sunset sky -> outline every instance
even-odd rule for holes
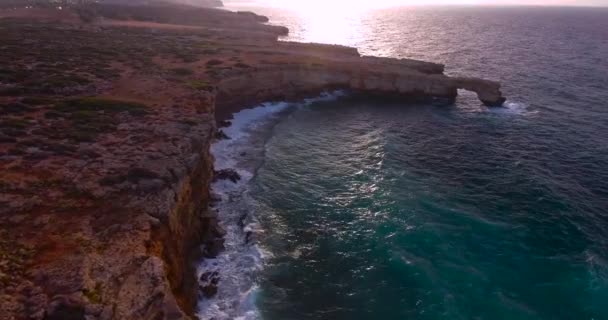
[[[228,2],[254,2],[273,5],[271,6],[288,7],[315,6],[315,7],[328,5],[333,6],[340,5],[338,6],[375,7],[382,7],[406,5],[456,5],[460,4],[477,5],[544,5],[567,6],[608,6],[608,0],[249,0],[225,1]]]

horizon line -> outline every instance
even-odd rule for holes
[[[374,9],[399,8],[400,7],[510,7],[524,7],[547,8],[599,8],[608,9],[608,4],[603,5],[601,4],[528,4],[470,4],[464,3],[460,4],[456,3],[451,4],[441,3],[429,4],[400,4],[383,7],[371,8]],[[289,9],[289,6],[275,5],[272,4],[254,1],[224,1],[224,5],[248,5],[264,7],[283,8]]]

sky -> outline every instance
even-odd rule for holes
[[[532,5],[567,6],[608,6],[608,0],[248,0],[252,2],[258,2],[274,6],[285,7],[318,7],[328,5],[335,7],[343,6],[347,7],[352,6],[369,8],[376,7],[385,7],[405,5],[457,5],[461,4],[472,5]],[[240,2],[246,2],[242,0],[233,0]]]

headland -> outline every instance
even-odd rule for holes
[[[200,292],[195,273],[195,262],[221,252],[223,231],[211,206],[210,182],[226,173],[214,172],[210,145],[218,136],[217,123],[229,119],[232,113],[264,101],[301,99],[334,89],[346,89],[355,93],[394,96],[406,99],[439,99],[452,104],[459,88],[475,92],[482,103],[492,106],[505,102],[498,82],[475,78],[445,76],[443,65],[421,61],[360,56],[356,48],[277,41],[289,31],[283,27],[267,25],[268,18],[248,12],[236,12],[166,3],[133,5],[99,4],[72,5],[59,10],[51,6],[18,8],[6,4],[0,10],[0,214],[0,319],[192,319]]]

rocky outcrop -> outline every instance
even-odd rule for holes
[[[453,102],[457,95],[458,88],[475,92],[482,103],[489,106],[500,106],[505,100],[501,92],[499,83],[482,79],[461,77],[455,78],[442,75],[443,65],[405,60],[387,59],[387,65],[382,65],[383,58],[362,58],[346,62],[317,65],[295,65],[272,67],[255,70],[255,72],[234,74],[225,74],[223,79],[218,83],[217,113],[218,119],[224,119],[240,107],[270,100],[291,100],[333,89],[349,89],[357,92],[386,95],[397,95],[406,98],[431,97],[442,98],[449,102]]]
[[[213,181],[215,182],[221,180],[229,180],[234,183],[237,183],[241,178],[240,176],[235,170],[231,169],[222,169],[224,170],[215,171],[214,173],[214,177]]]
[[[105,4],[138,6],[143,6],[153,4],[164,3],[169,3],[182,4],[191,6],[196,7],[223,7],[224,5],[221,0],[163,0],[159,1],[153,0],[104,0],[103,3]],[[76,2],[75,0],[71,2]]]
[[[507,100],[502,94],[500,90],[501,85],[497,82],[476,78],[457,77],[455,78],[451,78],[453,85],[459,89],[463,89],[477,93],[478,98],[484,105],[489,106],[501,106]]]
[[[174,0],[174,2],[193,6],[202,7],[223,7],[224,5],[222,1],[220,0]]]
[[[368,65],[367,67],[377,67],[383,69],[389,68],[393,70],[404,71],[409,71],[414,70],[422,73],[429,74],[443,74],[445,67],[443,64],[434,63],[410,59],[404,59],[388,58],[367,56],[363,56],[361,59],[362,62]]]
[[[235,13],[230,11],[212,8],[175,5],[161,2],[149,5],[131,5],[126,2],[119,4],[108,4],[104,2],[97,2],[92,7],[96,16],[107,19],[126,21],[142,21],[166,24],[196,26],[211,29],[231,30],[246,34],[272,35],[276,41],[277,36],[288,34],[288,28],[281,26],[268,25],[259,22],[267,21],[268,18],[251,12],[245,12]]]
[[[260,24],[267,20],[259,15],[198,8],[114,6],[95,4],[102,16],[124,19],[125,24],[79,25],[71,19],[67,25],[48,21],[41,24],[0,20],[0,32],[8,50],[0,51],[0,172],[0,320],[27,319],[129,320],[192,319],[199,296],[214,296],[221,281],[221,274],[204,274],[197,280],[194,266],[201,259],[218,256],[223,247],[223,231],[213,210],[209,187],[213,179],[239,182],[238,172],[227,170],[214,172],[210,146],[213,140],[229,138],[214,124],[229,125],[225,120],[234,112],[264,101],[297,99],[333,89],[346,89],[367,94],[392,95],[401,98],[439,98],[453,102],[460,88],[475,92],[485,105],[500,105],[504,100],[498,82],[473,78],[445,76],[442,64],[405,59],[362,57],[351,47],[276,41],[287,29]],[[69,46],[70,58],[57,61]],[[144,21],[133,21],[132,17],[143,17]]]

